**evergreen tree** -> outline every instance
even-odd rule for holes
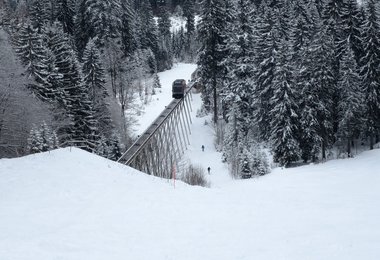
[[[333,54],[332,63],[332,68],[334,77],[334,81],[331,87],[335,86],[335,88],[332,88],[332,99],[331,116],[333,127],[334,134],[336,133],[338,125],[338,113],[337,109],[340,95],[339,90],[336,86],[339,76],[339,69],[341,57],[344,50],[346,41],[345,42],[346,37],[343,24],[344,16],[345,16],[344,12],[347,8],[346,0],[328,0],[326,4],[324,9],[323,20],[325,31],[332,39],[333,42],[330,46]]]
[[[302,61],[304,52],[307,49],[311,42],[315,31],[315,19],[319,19],[316,16],[316,9],[313,3],[306,4],[304,0],[299,0],[295,2],[293,13],[293,20],[295,21],[291,30],[290,38],[293,46],[292,50],[294,65],[297,68]]]
[[[74,33],[74,26],[75,6],[75,2],[72,0],[56,0],[55,17],[57,17],[57,19],[62,25],[64,32],[65,32],[71,35]]]
[[[144,49],[151,49],[152,52],[156,55],[158,51],[158,31],[156,23],[154,19],[152,9],[148,0],[142,0],[141,7],[141,8],[139,12],[140,18],[140,34],[141,48]]]
[[[159,76],[158,76],[156,72],[154,75],[154,83],[153,87],[156,88],[161,88],[161,85]]]
[[[236,125],[239,133],[237,138],[239,142],[244,142],[243,137],[246,137],[251,126],[252,118],[252,94],[254,91],[254,73],[253,75],[254,65],[253,41],[252,37],[253,27],[251,19],[252,5],[249,0],[239,0],[237,4],[237,9],[236,22],[231,25],[231,34],[226,46],[230,51],[229,56],[225,58],[224,64],[227,68],[228,73],[226,79],[226,83],[227,87],[224,92],[223,105],[223,114],[228,113],[227,109],[234,104],[235,110],[234,116],[236,121]]]
[[[110,136],[112,128],[112,122],[106,99],[108,95],[105,85],[105,74],[103,66],[100,60],[100,54],[93,40],[90,40],[85,49],[83,56],[83,66],[82,68],[84,85],[87,89],[88,94],[94,110],[94,115],[97,120],[97,124],[101,134],[106,136]]]
[[[184,15],[186,22],[186,41],[185,50],[188,55],[190,55],[190,60],[192,60],[194,55],[192,49],[190,48],[194,45],[195,31],[195,18],[194,1],[190,0],[185,0],[184,5]]]
[[[111,160],[117,161],[122,155],[122,148],[120,144],[120,137],[115,133],[113,133],[109,141],[108,149],[107,154],[107,158]]]
[[[75,24],[77,28],[75,32],[77,49],[80,57],[86,45],[90,38],[96,39],[97,46],[102,47],[110,40],[120,36],[120,28],[122,28],[122,6],[119,0],[81,0],[77,9]]]
[[[378,13],[376,1],[372,0],[368,0],[366,8],[366,19],[363,28],[363,53],[364,55],[361,61],[362,66],[361,69],[361,75],[363,78],[363,83],[366,109],[365,113],[367,133],[370,140],[370,149],[373,149],[374,141],[374,137],[378,134],[380,118],[380,75],[379,71],[380,61],[380,55],[379,26]]]
[[[28,143],[27,148],[29,153],[32,154],[41,152],[42,148],[42,140],[40,132],[38,128],[34,126],[31,130],[27,141]]]
[[[91,38],[97,37],[97,39],[99,46],[103,46],[109,39],[119,37],[119,28],[121,28],[121,16],[120,12],[121,8],[120,0],[87,0],[87,17],[90,17],[90,21],[93,28],[94,35]]]
[[[270,112],[273,108],[271,103],[269,101],[273,94],[273,79],[276,66],[275,54],[278,50],[278,44],[280,37],[280,33],[279,29],[280,25],[278,19],[276,19],[272,10],[264,4],[262,4],[262,8],[257,14],[254,38],[255,46],[255,72],[256,86],[253,94],[254,96],[254,118],[260,132],[260,135],[263,140],[268,140],[270,131]]]
[[[88,91],[82,81],[81,71],[75,54],[70,44],[69,38],[67,36],[59,26],[56,30],[52,31],[47,40],[47,44],[54,55],[58,73],[62,75],[59,81],[60,86],[64,94],[64,101],[63,101],[68,121],[65,126],[59,129],[58,134],[62,142],[75,142],[74,144],[84,148],[90,151],[94,151],[98,138],[99,132],[95,118],[95,111]]]
[[[26,68],[27,75],[34,80],[28,86],[38,98],[44,101],[51,101],[56,94],[57,90],[54,89],[53,83],[50,79],[54,76],[50,74],[49,67],[52,61],[50,59],[48,52],[44,46],[42,38],[31,25],[26,23],[21,27],[19,31],[14,37],[15,51],[19,56],[22,63]]]
[[[255,175],[261,176],[266,174],[270,172],[270,169],[268,159],[266,154],[265,154],[257,143],[255,143],[250,147],[252,147],[250,152],[251,154],[250,158],[251,164],[252,173]]]
[[[345,5],[342,23],[343,29],[343,33],[345,37],[342,40],[344,43],[348,41],[352,50],[353,50],[357,64],[360,64],[360,61],[363,56],[363,44],[361,40],[361,33],[364,16],[363,18],[359,8],[358,4],[356,0],[347,0],[347,5]]]
[[[74,27],[75,25],[74,33],[76,49],[78,53],[79,58],[81,58],[84,50],[87,43],[90,38],[95,37],[95,34],[93,26],[91,24],[91,18],[87,10],[88,6],[87,5],[87,0],[78,0],[76,10],[76,14],[74,20]]]
[[[120,30],[122,46],[122,49],[125,56],[131,55],[138,47],[139,49],[139,43],[136,30],[136,14],[132,8],[131,5],[130,1],[121,1],[121,24],[122,28]]]
[[[325,29],[326,27],[326,32],[332,37],[334,42],[333,46],[335,53],[336,58],[337,56],[337,62],[333,65],[336,73],[339,69],[339,61],[341,57],[343,51],[345,47],[345,43],[344,39],[347,37],[344,34],[343,26],[343,22],[345,14],[345,10],[347,10],[347,5],[346,0],[327,0],[324,10],[323,19]]]
[[[159,14],[157,22],[158,24],[158,29],[159,35],[163,37],[164,38],[170,38],[170,34],[171,34],[170,30],[171,26],[169,15],[169,13],[166,8],[162,7],[163,8],[160,8]]]
[[[297,99],[294,89],[294,80],[291,71],[290,61],[287,57],[290,49],[287,44],[286,40],[283,40],[279,49],[276,55],[276,60],[278,65],[274,74],[273,83],[274,88],[273,97],[270,99],[273,109],[270,113],[271,119],[270,125],[271,127],[270,139],[272,143],[272,148],[275,162],[277,162],[282,166],[287,166],[291,163],[299,159],[298,127],[298,119],[299,121]]]
[[[333,43],[332,37],[325,32],[326,28],[320,25],[319,33],[315,37],[310,47],[305,55],[302,71],[298,84],[301,84],[303,103],[299,111],[304,111],[301,122],[303,139],[302,144],[304,153],[311,155],[313,160],[316,159],[315,156],[318,151],[321,150],[323,159],[326,159],[326,147],[332,143],[333,133],[333,122],[331,113],[333,104],[333,94],[336,88],[335,84],[336,80],[333,71],[334,52],[331,46]],[[302,158],[306,160],[307,156]]]
[[[305,163],[310,159],[314,162],[317,160],[321,149],[322,139],[319,133],[318,107],[320,108],[318,91],[315,87],[315,80],[311,81],[313,74],[312,67],[314,64],[314,60],[313,51],[315,50],[306,49],[300,71],[297,81],[297,88],[300,93],[299,111],[303,111],[300,115],[300,133],[299,140],[301,151],[301,157]]]
[[[203,0],[203,7],[201,15],[201,20],[198,26],[198,38],[201,44],[197,63],[199,67],[199,72],[203,87],[202,97],[205,108],[207,111],[211,111],[212,106],[214,109],[214,121],[216,124],[218,117],[218,111],[217,107],[218,99],[218,88],[222,88],[222,82],[225,71],[220,64],[225,55],[225,50],[222,46],[224,45],[224,40],[225,30],[227,26],[226,20],[228,19],[230,14],[226,10],[226,1],[220,0]]]
[[[158,19],[159,43],[158,45],[159,47],[157,54],[156,53],[157,67],[158,71],[162,71],[171,68],[173,59],[171,43],[171,34],[170,29],[171,25],[168,11],[164,8],[160,8],[160,11]]]
[[[42,44],[42,38],[30,24],[24,24],[14,38],[14,43],[16,52],[19,56],[23,65],[26,66],[26,70],[29,76],[34,76],[42,81],[44,80],[44,76],[41,74],[44,69],[44,65],[42,63],[43,59],[45,59],[45,50]]]
[[[83,60],[83,68],[82,68],[84,83],[88,88],[89,95],[94,104],[98,104],[103,102],[103,99],[107,97],[107,92],[105,86],[105,75],[103,67],[101,63],[100,57],[100,53],[94,42],[94,40],[90,40],[87,45],[84,51]]]
[[[41,140],[40,152],[44,152],[52,150],[58,148],[58,139],[56,134],[55,131],[52,130],[51,127],[46,124],[46,122],[43,122],[40,127],[39,132],[39,133]]]
[[[38,127],[34,126],[31,130],[29,135],[27,148],[30,154],[49,151],[58,148],[58,141],[56,133],[45,122],[44,122]]]
[[[361,87],[361,79],[358,72],[358,69],[353,52],[350,48],[350,45],[348,41],[346,51],[343,53],[340,70],[341,70],[338,86],[341,90],[342,95],[338,107],[340,120],[338,134],[338,138],[346,144],[347,157],[351,157],[351,144],[354,138],[358,137],[364,122],[362,114],[364,110],[363,108],[364,100],[363,93]]]
[[[30,14],[29,14],[32,26],[40,33],[41,33],[43,27],[51,22],[52,22],[51,8],[52,8],[51,4],[49,0],[34,0],[31,5],[30,8]]]

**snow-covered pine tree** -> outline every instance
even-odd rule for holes
[[[195,15],[194,4],[195,4],[193,0],[185,0],[183,5],[184,13],[184,17],[186,21],[186,42],[185,49],[186,53],[189,57],[189,60],[192,61],[195,54],[193,50],[192,51],[192,46],[194,46],[195,36]]]
[[[227,25],[227,20],[229,20],[230,14],[226,7],[230,5],[230,0],[203,0],[202,7],[201,19],[198,25],[198,39],[201,45],[199,52],[197,64],[198,64],[200,77],[203,87],[202,98],[205,109],[210,112],[213,107],[214,113],[213,119],[216,124],[218,118],[218,110],[217,106],[218,102],[218,94],[222,86],[225,70],[219,63],[224,59],[226,50],[223,46]]]
[[[163,7],[159,9],[158,26],[158,51],[156,55],[157,65],[157,70],[160,71],[166,70],[171,68],[173,60],[173,55],[171,43],[171,33],[170,31],[171,25],[169,17],[169,12]]]
[[[125,56],[133,55],[132,54],[137,48],[139,48],[140,43],[139,43],[136,30],[137,30],[136,25],[136,14],[131,5],[131,1],[121,1],[121,24],[122,28],[120,28],[120,32],[122,45],[122,49]]]
[[[158,29],[159,35],[163,37],[164,38],[169,38],[171,33],[170,31],[171,25],[171,24],[168,11],[165,7],[161,7],[159,10],[158,19],[157,18]]]
[[[227,75],[225,80],[226,88],[224,88],[223,97],[223,105],[222,109],[223,114],[228,114],[228,109],[234,107],[234,120],[230,123],[235,124],[238,132],[236,141],[248,145],[245,141],[252,123],[252,94],[254,91],[254,60],[252,32],[253,32],[253,25],[251,20],[252,16],[252,12],[253,4],[248,0],[239,0],[237,3],[237,10],[235,22],[230,24],[231,28],[230,31],[231,33],[227,41],[226,46],[229,50],[229,55],[224,59],[223,64],[227,69]],[[224,148],[228,150],[229,146]]]
[[[255,51],[255,89],[253,94],[254,98],[254,118],[260,132],[259,134],[262,140],[269,140],[270,130],[270,112],[272,109],[272,105],[269,101],[273,94],[273,82],[274,72],[276,68],[276,62],[274,54],[278,51],[278,42],[280,38],[279,25],[278,19],[274,16],[274,11],[264,3],[262,3],[255,19],[254,41]]]
[[[97,155],[107,158],[107,152],[108,148],[107,143],[107,139],[103,136],[102,135],[99,141],[98,140],[97,146],[95,152]]]
[[[333,104],[332,98],[336,87],[336,80],[333,71],[333,61],[335,58],[332,46],[334,39],[325,32],[326,28],[319,23],[317,33],[305,56],[301,75],[298,84],[302,84],[302,102],[306,102],[300,107],[301,111],[308,111],[303,113],[303,117],[301,123],[302,134],[306,134],[307,138],[304,138],[301,146],[310,147],[302,150],[311,152],[311,154],[314,158],[316,151],[321,150],[322,154],[322,159],[326,159],[326,150],[333,140],[333,122],[331,113]],[[318,149],[316,146],[320,146]]]
[[[361,58],[363,57],[363,44],[361,40],[361,32],[364,18],[362,13],[359,8],[357,0],[346,0],[347,4],[344,6],[343,13],[342,22],[343,30],[345,38],[341,40],[346,41],[347,37],[348,38],[350,46],[354,53],[357,65],[360,65]]]
[[[69,33],[67,34],[73,35],[74,31],[74,19],[76,6],[75,5],[75,1],[73,0],[56,0],[55,8],[54,11],[54,15],[56,18],[62,25],[64,32]]]
[[[13,40],[16,53],[18,54],[22,63],[26,68],[27,76],[33,79],[33,81],[27,85],[33,92],[37,97],[44,101],[51,102],[51,97],[55,95],[55,91],[48,79],[50,77],[49,72],[49,62],[50,62],[46,48],[43,45],[42,35],[37,33],[36,30],[30,24],[26,23],[20,28],[18,32],[14,35]]]
[[[74,36],[76,49],[78,53],[79,59],[81,59],[83,52],[88,41],[91,37],[94,37],[93,26],[92,28],[90,17],[88,16],[87,7],[87,0],[78,0],[77,2],[75,15],[74,18]]]
[[[312,70],[314,62],[313,50],[307,48],[304,53],[297,79],[297,88],[300,94],[299,106],[300,116],[299,125],[300,123],[300,131],[299,140],[301,151],[301,157],[305,163],[306,162],[311,159],[313,162],[317,161],[321,148],[322,138],[319,134],[318,107],[320,107],[319,102],[319,97],[317,89],[315,86],[315,80],[311,81],[313,77],[313,72]]]
[[[181,27],[178,31],[174,32],[172,38],[172,50],[174,57],[177,60],[184,60],[185,54],[186,39],[185,32],[183,27]]]
[[[158,30],[157,25],[154,19],[152,9],[149,0],[142,0],[141,3],[141,7],[138,11],[138,14],[140,18],[139,31],[139,36],[141,44],[141,48],[146,50],[150,49],[154,54],[156,57],[158,50]],[[154,71],[154,67],[150,68]],[[154,66],[157,67],[156,63]]]
[[[97,125],[99,129],[101,135],[108,137],[110,136],[113,128],[113,126],[107,101],[108,94],[105,85],[105,72],[102,64],[100,58],[100,53],[98,49],[95,44],[95,41],[91,39],[88,43],[84,52],[82,60],[83,60],[82,70],[83,80],[84,85],[87,90],[91,102],[95,113],[94,116],[97,121]]]
[[[252,173],[254,175],[262,176],[270,172],[270,168],[268,159],[266,154],[258,143],[252,143],[250,152],[251,156],[250,157]]]
[[[122,150],[120,138],[117,133],[113,133],[109,141],[108,149],[107,154],[107,158],[111,160],[117,161],[122,155]]]
[[[120,30],[122,27],[122,8],[120,0],[83,0],[79,1],[75,19],[75,40],[80,59],[82,57],[82,53],[87,43],[90,38],[96,39],[96,43],[98,47],[104,47],[110,39],[116,38],[120,36]]]
[[[315,81],[309,80],[313,78],[314,58],[314,43],[318,29],[317,25],[321,23],[320,17],[318,11],[317,4],[314,2],[299,0],[300,5],[295,8],[294,14],[298,17],[297,21],[294,25],[292,32],[293,58],[294,73],[296,84],[296,88],[300,98],[298,102],[300,114],[299,122],[300,126],[299,133],[299,142],[301,150],[301,157],[305,163],[309,160],[316,161],[320,153],[322,140],[318,133],[319,126],[317,113],[319,105],[319,98],[317,90],[314,86]]]
[[[338,82],[338,86],[341,90],[341,97],[338,104],[339,120],[339,125],[337,134],[339,142],[346,144],[346,150],[348,158],[352,156],[351,149],[351,144],[353,139],[358,137],[362,129],[364,122],[363,116],[364,108],[364,97],[361,85],[362,81],[359,75],[359,69],[352,50],[351,50],[349,41],[347,41],[346,49],[342,56],[340,67],[340,77]]]
[[[292,44],[293,63],[295,67],[299,67],[301,63],[303,58],[303,54],[310,44],[312,40],[312,36],[314,35],[315,31],[314,25],[317,18],[315,5],[312,3],[306,3],[305,0],[299,0],[294,3],[294,8],[292,13],[294,22],[291,30],[290,37]]]
[[[42,32],[43,27],[52,22],[52,13],[51,8],[52,8],[50,0],[35,0],[31,3],[30,8],[29,15],[31,22],[32,26],[36,29],[38,33]]]
[[[153,88],[161,88],[161,85],[159,75],[158,77],[157,73],[154,74],[154,79]]]
[[[28,144],[27,149],[30,154],[35,153],[44,152],[52,150],[58,148],[58,140],[55,131],[51,129],[51,127],[45,122],[43,122],[39,127],[35,126],[31,129],[28,139]]]
[[[10,36],[4,29],[0,29],[0,80],[1,78],[0,88],[0,158],[7,158],[16,157],[23,155],[27,152],[27,140],[33,125],[45,120],[52,121],[52,116],[50,112],[50,104],[41,101],[31,94],[30,90],[25,86],[33,80],[26,78],[25,70],[11,45]]]
[[[332,37],[332,43],[330,47],[334,57],[331,61],[332,61],[332,68],[334,77],[334,81],[331,87],[332,91],[331,93],[332,97],[331,116],[333,127],[334,135],[337,131],[338,125],[338,113],[337,109],[340,95],[339,90],[336,86],[339,76],[339,69],[341,57],[343,52],[345,48],[346,40],[347,36],[345,34],[343,21],[345,15],[344,11],[347,10],[347,0],[327,0],[323,13],[322,18],[325,30],[325,33]]]
[[[361,62],[361,75],[363,78],[363,83],[366,109],[365,113],[366,125],[366,132],[370,142],[370,149],[374,148],[375,137],[379,134],[380,110],[380,59],[379,16],[376,0],[368,0],[366,7],[366,17],[365,22],[363,25],[363,34],[362,38],[363,46],[363,55]]]
[[[84,80],[85,85],[89,88],[89,94],[90,98],[93,102],[95,104],[101,103],[104,98],[108,95],[106,91],[105,84],[105,74],[103,66],[100,59],[100,53],[98,49],[95,44],[95,40],[91,39],[88,43],[84,51],[83,58],[83,64],[82,69]]]
[[[31,130],[27,141],[28,145],[27,144],[27,149],[30,154],[38,153],[42,151],[42,139],[40,131],[35,125]]]
[[[72,93],[76,97],[71,104],[71,111],[73,118],[74,125],[71,129],[71,140],[74,141],[73,145],[80,147],[90,152],[95,152],[99,142],[100,138],[98,125],[97,121],[95,117],[95,112],[87,90],[83,84],[79,84]]]
[[[51,31],[50,36],[47,40],[47,44],[54,55],[58,73],[62,76],[59,81],[59,86],[61,87],[64,94],[64,99],[63,103],[65,108],[66,113],[64,116],[68,119],[66,125],[57,130],[60,141],[66,145],[71,144],[86,147],[86,149],[92,151],[95,146],[94,142],[98,139],[98,131],[94,116],[94,112],[92,103],[88,93],[82,82],[82,77],[80,68],[75,53],[71,47],[69,39],[60,26],[57,26],[56,29]]]
[[[272,144],[272,148],[274,161],[279,163],[282,166],[288,166],[293,162],[298,160],[300,155],[299,140],[298,133],[299,135],[299,114],[295,89],[295,85],[289,58],[291,56],[290,51],[290,47],[285,38],[281,40],[275,59],[277,64],[273,80],[273,97],[271,97],[270,102],[273,108],[270,112],[271,119],[270,124],[271,129],[270,136],[270,140]]]
[[[120,137],[114,132],[111,136],[107,138],[103,136],[100,139],[96,148],[96,154],[109,159],[112,160],[116,161],[121,157],[122,153],[121,150],[122,152]]]
[[[58,148],[58,139],[56,134],[54,130],[45,122],[43,122],[40,126],[39,130],[39,134],[41,139],[41,144],[40,148],[41,148],[40,152],[44,152],[52,150]]]
[[[331,46],[334,48],[333,50],[337,59],[334,65],[335,72],[337,73],[337,70],[339,70],[339,61],[343,52],[345,48],[345,43],[346,45],[345,38],[346,38],[343,26],[343,21],[345,14],[345,10],[347,10],[347,0],[327,0],[324,8],[322,17],[324,25],[326,29],[326,33],[328,33],[333,39],[334,44]]]

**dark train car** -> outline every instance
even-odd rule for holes
[[[186,81],[183,79],[178,79],[174,81],[172,87],[172,97],[178,99],[180,99],[184,97],[184,94],[186,86]]]

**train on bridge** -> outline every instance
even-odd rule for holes
[[[172,85],[172,97],[176,99],[180,99],[184,97],[186,86],[186,80],[182,79],[178,79],[174,81]]]

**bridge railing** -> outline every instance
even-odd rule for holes
[[[188,135],[191,134],[190,126],[191,122],[190,110],[192,109],[190,100],[192,96],[191,92],[194,84],[190,83],[182,99],[173,99],[170,104],[166,107],[151,125],[147,129],[130,147],[119,159],[118,162],[128,165],[146,173],[165,178],[172,178],[173,167],[177,166],[180,159],[189,144],[189,139]]]

